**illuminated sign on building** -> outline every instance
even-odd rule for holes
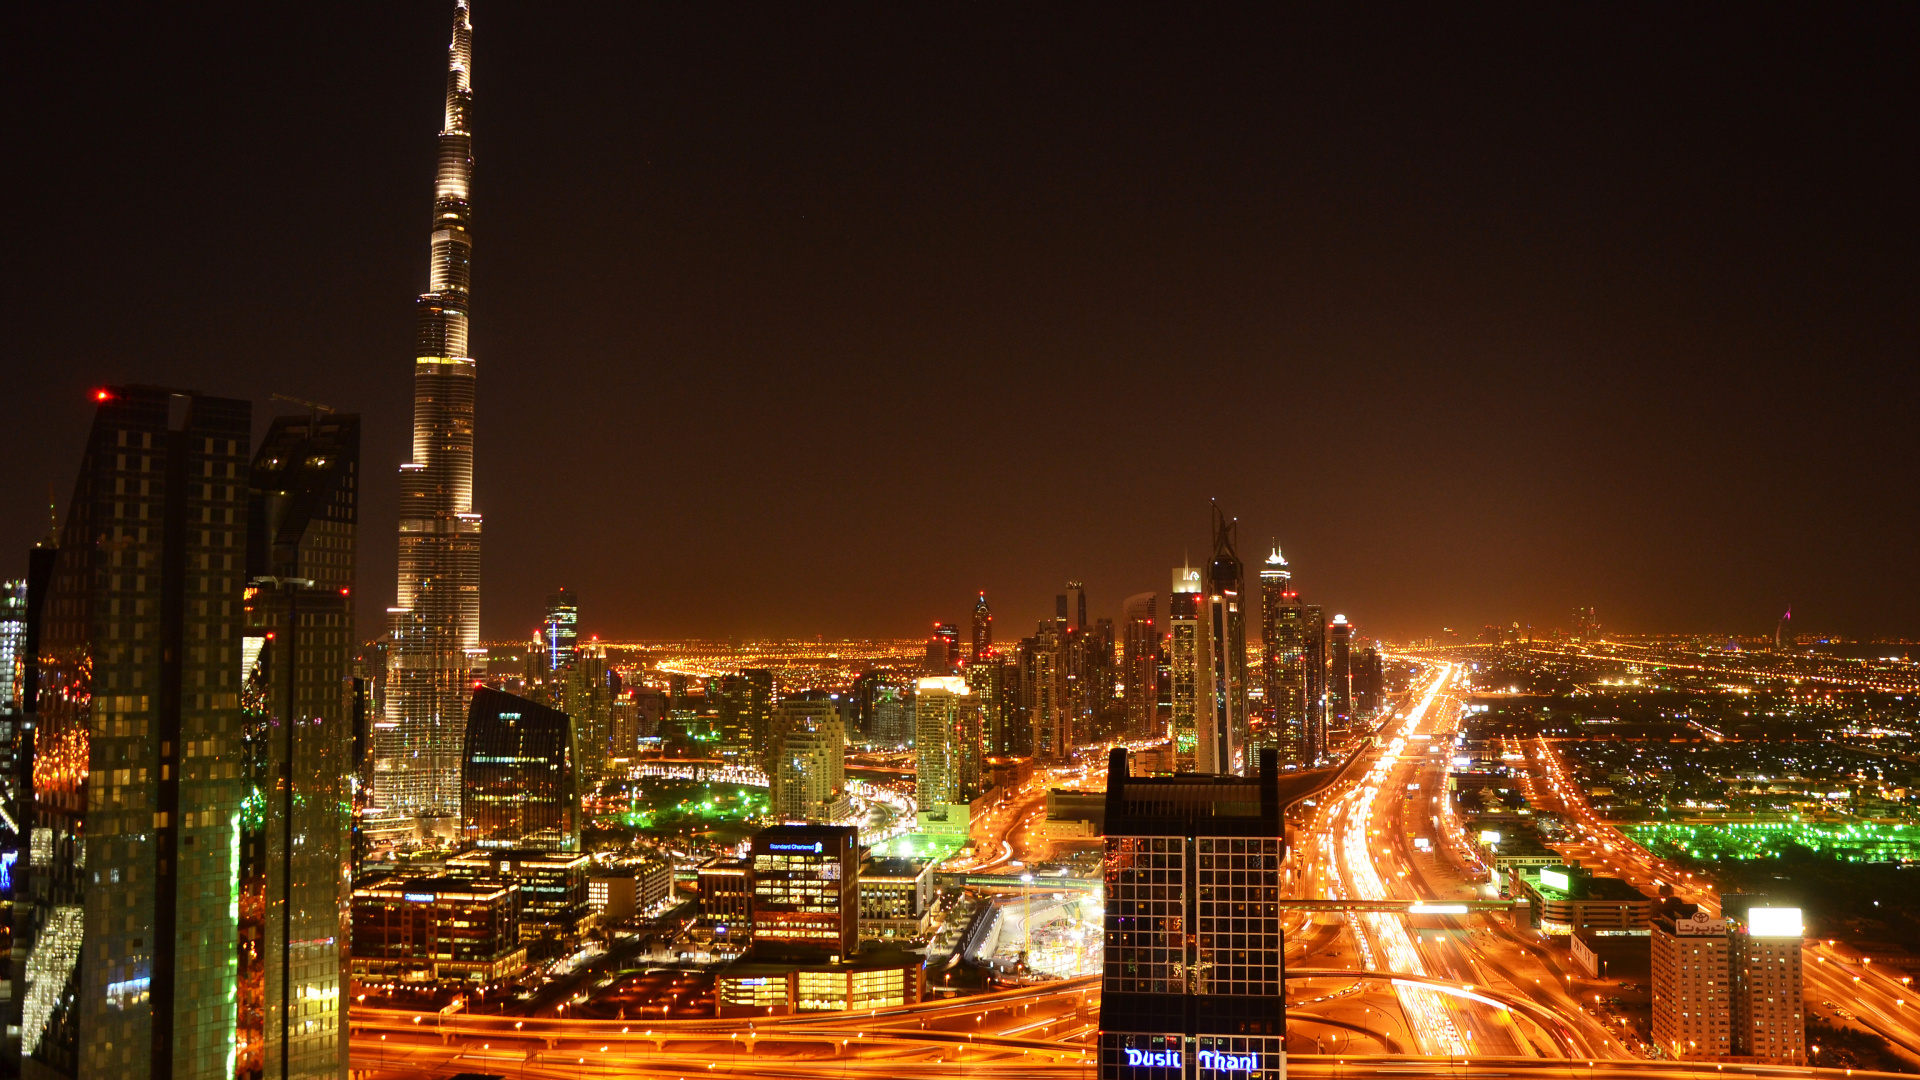
[[[409,902],[420,903],[432,903],[435,899],[434,894],[428,894],[408,893],[404,895],[404,899]]]
[[[1748,910],[1747,925],[1749,935],[1753,937],[1778,937],[1801,938],[1804,932],[1801,908],[1778,908],[1756,907]]]
[[[1134,1067],[1147,1067],[1182,1068],[1182,1053],[1174,1050],[1155,1051],[1126,1048],[1125,1053],[1128,1065]],[[1212,1052],[1203,1052],[1202,1056],[1203,1060]]]
[[[1260,1070],[1260,1055],[1256,1053],[1237,1054],[1218,1052],[1210,1050],[1200,1050],[1197,1055],[1197,1062],[1200,1069],[1228,1072],[1256,1072]]]
[[[767,845],[770,851],[819,853],[823,852],[823,842],[816,841],[810,844],[787,842],[772,842]]]
[[[1567,874],[1562,871],[1542,868],[1539,875],[1541,884],[1565,892],[1569,891],[1569,879]]]

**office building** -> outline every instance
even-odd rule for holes
[[[768,753],[773,711],[773,678],[770,670],[750,668],[719,677],[715,685],[722,742],[739,747],[746,752],[750,761],[759,761]]]
[[[844,723],[836,709],[826,708],[787,711],[776,727],[776,743],[772,751],[772,767],[768,770],[770,813],[776,821],[831,823],[851,812],[846,793],[844,759],[847,743]]]
[[[216,1077],[230,1071],[236,1040],[238,851],[243,782],[241,687],[251,413],[247,402],[144,386],[99,390],[94,419],[53,565],[38,632],[38,699],[33,768],[31,910],[16,928],[15,954],[26,953],[21,1032],[24,1076]]]
[[[1353,693],[1351,655],[1352,628],[1344,615],[1336,614],[1328,630],[1327,723],[1330,730],[1342,737],[1347,735],[1353,719]]]
[[[1216,505],[1212,507],[1214,553],[1208,571],[1202,618],[1211,669],[1210,695],[1196,717],[1197,728],[1195,770],[1202,773],[1239,774],[1245,770],[1244,750],[1248,734],[1248,696],[1244,620],[1241,600],[1243,592],[1243,567],[1236,549],[1237,522],[1227,518]]]
[[[1290,566],[1276,545],[1268,557],[1260,573],[1261,601],[1263,708],[1284,766],[1311,767],[1319,761],[1321,748],[1314,744],[1307,720],[1308,711],[1305,664],[1305,610],[1294,587]]]
[[[963,788],[978,793],[992,786],[988,759],[1003,754],[1008,693],[1004,683],[1009,668],[990,647],[978,660],[968,665],[963,674],[976,708],[971,721],[978,734],[971,733],[963,738],[965,754],[960,766]]]
[[[763,960],[845,960],[857,949],[859,844],[857,830],[851,826],[785,825],[766,828],[752,838],[750,852],[752,941],[755,958]]]
[[[1533,874],[1518,866],[1512,867],[1507,876],[1509,895],[1527,903],[1533,928],[1549,935],[1562,936],[1592,932],[1605,933],[1646,933],[1654,908],[1654,900],[1620,878],[1597,876],[1579,865],[1554,865],[1535,868]]]
[[[1352,682],[1355,717],[1368,722],[1376,717],[1381,707],[1384,687],[1384,672],[1381,654],[1377,646],[1368,645],[1353,660]]]
[[[275,418],[251,466],[248,516],[242,701],[249,802],[262,810],[241,817],[244,949],[239,981],[242,997],[259,1005],[260,1029],[243,1031],[240,1040],[268,1076],[339,1077],[346,1066],[341,997],[342,947],[348,917],[350,760],[356,701],[353,677],[355,540],[360,433],[359,417],[315,412]]]
[[[549,595],[542,632],[547,672],[560,672],[573,662],[578,639],[578,607],[575,595],[564,587]]]
[[[446,876],[480,881],[491,880],[505,881],[517,889],[515,912],[519,944],[527,949],[528,960],[550,959],[571,954],[595,923],[588,895],[589,856],[581,852],[531,849],[476,848],[446,861]]]
[[[568,714],[504,692],[485,687],[473,691],[464,746],[460,832],[462,842],[487,848],[569,851],[578,850],[581,821],[580,791],[574,769],[573,726]]]
[[[350,965],[354,983],[362,990],[382,991],[444,988],[482,991],[498,989],[527,970],[528,949],[520,943],[516,915],[517,891],[514,885],[502,880],[382,873],[357,883],[353,891]]]
[[[1143,593],[1127,598],[1122,609],[1123,631],[1121,680],[1125,707],[1127,737],[1134,739],[1153,739],[1160,735],[1157,694],[1157,667],[1161,630],[1157,613],[1158,599],[1155,593]]]
[[[982,591],[979,595],[972,614],[972,633],[971,648],[968,659],[969,663],[978,664],[992,649],[993,643],[991,610]]]
[[[1064,621],[1063,629],[1068,632],[1077,632],[1087,627],[1088,623],[1086,602],[1083,583],[1078,581],[1069,581],[1066,585],[1066,593],[1058,598],[1058,618]]]
[[[1099,1080],[1173,1080],[1228,1072],[1246,1080],[1284,1080],[1285,1029],[1279,867],[1285,854],[1276,755],[1261,753],[1256,777],[1223,776],[1130,777],[1127,750],[1115,748],[1110,755],[1105,817],[1105,940],[1098,1054]],[[1215,1064],[1231,1057],[1232,1067]]]
[[[471,26],[465,0],[456,0],[431,225],[429,290],[418,298],[412,462],[402,465],[397,597],[390,616],[389,669],[383,723],[376,729],[375,802],[402,815],[458,815],[460,808],[461,740],[465,729],[473,654],[479,647],[481,517],[473,506],[476,368],[468,350],[471,145]]]
[[[1211,698],[1212,667],[1208,636],[1202,617],[1202,588],[1199,570],[1185,565],[1174,570],[1169,602],[1166,652],[1170,690],[1169,723],[1176,772],[1192,772],[1196,768],[1199,719]]]
[[[870,737],[876,745],[891,747],[905,747],[913,744],[915,732],[914,726],[913,693],[910,689],[889,681],[877,684],[873,691],[872,715]]]
[[[887,858],[868,861],[861,867],[859,885],[859,933],[862,940],[892,940],[921,938],[925,934],[934,891],[933,878],[937,859]]]
[[[728,937],[744,943],[749,941],[752,922],[752,860],[714,857],[697,868],[696,885],[699,908],[699,922],[706,931],[720,938]]]
[[[935,623],[933,632],[928,641],[926,649],[925,669],[928,674],[938,676],[952,673],[959,668],[959,646],[957,625],[950,623]]]
[[[1303,603],[1301,625],[1302,663],[1306,701],[1305,744],[1315,763],[1324,763],[1331,752],[1327,729],[1327,685],[1326,624],[1322,606]]]
[[[758,763],[770,777],[775,771],[774,755],[782,744],[787,730],[819,730],[830,724],[841,724],[839,730],[845,735],[839,702],[831,695],[823,691],[801,691],[789,695],[772,707],[768,730],[766,757]]]

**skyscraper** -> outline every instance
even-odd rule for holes
[[[18,708],[21,700],[21,677],[24,667],[24,653],[27,628],[27,580],[6,580],[0,587],[0,709]]]
[[[971,692],[963,678],[955,676],[921,678],[916,687],[916,801],[922,811],[938,813],[944,805],[970,801],[961,797],[964,749],[960,744],[960,733],[964,725],[964,715],[971,707]]]
[[[837,711],[825,709],[786,714],[786,722],[780,724],[768,772],[771,816],[785,822],[830,822],[845,810],[844,756],[847,743],[844,722]]]
[[[32,812],[31,915],[20,924],[14,947],[26,953],[21,1049],[26,1077],[228,1078],[236,1050],[237,905],[240,893],[241,687],[251,411],[247,402],[143,386],[102,389],[53,569],[39,633],[39,687]],[[315,985],[337,993],[337,976]]]
[[[543,629],[547,671],[552,672],[562,671],[571,663],[576,653],[578,633],[578,608],[576,596],[564,587],[549,595]]]
[[[1262,628],[1262,672],[1266,713],[1284,764],[1310,766],[1318,760],[1319,748],[1314,745],[1308,723],[1305,610],[1293,586],[1291,570],[1276,545],[1260,573]]]
[[[1065,629],[1076,632],[1083,630],[1088,626],[1086,598],[1083,583],[1079,581],[1069,581],[1066,585],[1065,604],[1060,616],[1068,620]]]
[[[1167,651],[1170,687],[1169,721],[1176,771],[1191,772],[1195,768],[1198,733],[1198,718],[1211,694],[1212,665],[1208,655],[1208,640],[1201,615],[1202,588],[1199,570],[1185,565],[1173,571],[1169,605]]]
[[[460,806],[459,782],[473,652],[479,648],[481,516],[473,508],[476,367],[468,349],[471,146],[471,28],[466,0],[456,0],[431,225],[429,290],[418,299],[412,463],[402,465],[397,599],[389,613],[391,638],[385,720],[376,736],[375,797],[382,806],[406,814],[458,814]]]
[[[927,674],[937,676],[949,674],[957,668],[959,656],[958,629],[954,623],[936,623],[927,643],[925,665]]]
[[[482,686],[473,692],[466,734],[462,782],[461,838],[464,842],[490,848],[576,851],[580,845],[581,809],[573,724],[566,713],[505,692]]]
[[[1157,615],[1157,594],[1143,593],[1128,598],[1123,605],[1122,677],[1128,737],[1136,739],[1151,739],[1161,734],[1157,708],[1157,685],[1156,668],[1160,642],[1160,627]]]
[[[358,416],[315,413],[275,418],[252,465],[249,499],[242,698],[249,772],[260,813],[242,814],[242,876],[245,888],[259,892],[242,906],[253,947],[244,954],[241,993],[259,1006],[260,1030],[245,1033],[266,1077],[340,1077],[346,1066],[340,979],[349,908],[348,781],[353,720],[354,583],[360,429]]]
[[[979,663],[983,657],[991,651],[993,643],[991,610],[982,591],[979,595],[972,614],[972,633],[971,650],[968,658],[970,663]]]
[[[1126,750],[1114,749],[1110,756],[1105,819],[1104,969],[1098,1040],[1098,1077],[1103,1080],[1233,1077],[1242,1080],[1283,1080],[1285,1076],[1285,1006],[1279,865],[1285,854],[1276,761],[1271,751],[1261,753],[1256,776],[1130,778]]]
[[[1244,752],[1248,731],[1248,702],[1244,618],[1241,601],[1243,590],[1243,566],[1235,547],[1236,521],[1228,519],[1215,504],[1212,508],[1214,555],[1209,567],[1202,619],[1209,644],[1212,681],[1205,707],[1196,718],[1199,727],[1194,769],[1202,773],[1239,774],[1245,770]]]
[[[1329,751],[1327,727],[1327,681],[1326,626],[1323,608],[1318,605],[1302,605],[1302,668],[1304,675],[1307,714],[1304,726],[1305,738],[1304,745],[1308,762],[1322,761]]]
[[[1351,626],[1344,615],[1336,614],[1328,630],[1328,655],[1327,726],[1344,737],[1352,723],[1353,711],[1353,688],[1351,654]]]
[[[1019,661],[1020,707],[1026,714],[1030,734],[1027,747],[1033,757],[1040,760],[1064,760],[1070,754],[1073,738],[1063,638],[1057,619],[1040,622],[1034,637],[1021,640]]]

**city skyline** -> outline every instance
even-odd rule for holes
[[[1330,609],[1395,638],[1514,619],[1550,626],[1589,603],[1614,627],[1766,633],[1789,603],[1803,629],[1912,636],[1920,585],[1898,572],[1915,510],[1896,497],[1915,445],[1894,409],[1910,379],[1911,218],[1886,155],[1914,134],[1903,65],[1876,61],[1915,35],[1911,10],[1755,16],[1733,30],[1705,14],[1479,25],[1428,13],[1224,25],[1003,13],[608,13],[591,34],[533,9],[489,13],[486,191],[478,504],[490,507],[484,637],[526,635],[554,587],[576,588],[598,632],[615,636],[908,635],[987,588],[1005,627],[1029,626],[1064,579],[1085,580],[1110,616],[1185,550],[1203,551],[1206,497],[1237,514],[1250,551],[1276,537]],[[393,467],[409,459],[404,296],[419,294],[417,195],[435,166],[421,135],[439,110],[444,13],[429,5],[388,11],[135,12],[101,22],[51,8],[14,13],[21,154],[9,300],[5,540],[18,548],[40,535],[47,482],[64,485],[93,387],[147,381],[262,401],[278,390],[364,415],[367,567],[392,564]],[[1158,433],[1133,469],[1092,468],[1199,377],[1242,388],[1210,430],[1233,470],[1186,491]],[[57,286],[109,246],[132,287],[105,308]],[[776,450],[794,408],[825,419],[827,449],[795,459]],[[1299,437],[1272,444],[1255,403],[1283,399],[1303,408]],[[305,241],[296,257],[258,226],[298,204]],[[394,597],[374,578],[362,583],[358,624],[372,628]],[[87,116],[119,115],[118,142],[91,140]],[[691,569],[705,558],[737,568],[716,583]],[[1063,401],[1082,417],[1053,438]]]

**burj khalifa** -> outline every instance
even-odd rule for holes
[[[388,672],[383,716],[375,725],[373,800],[392,814],[457,816],[460,806],[460,774],[466,714],[479,635],[481,517],[473,507],[476,368],[468,347],[471,238],[471,22],[467,0],[456,0],[448,60],[444,126],[439,135],[432,222],[429,289],[418,298],[412,461],[401,466],[397,600],[389,612]]]

